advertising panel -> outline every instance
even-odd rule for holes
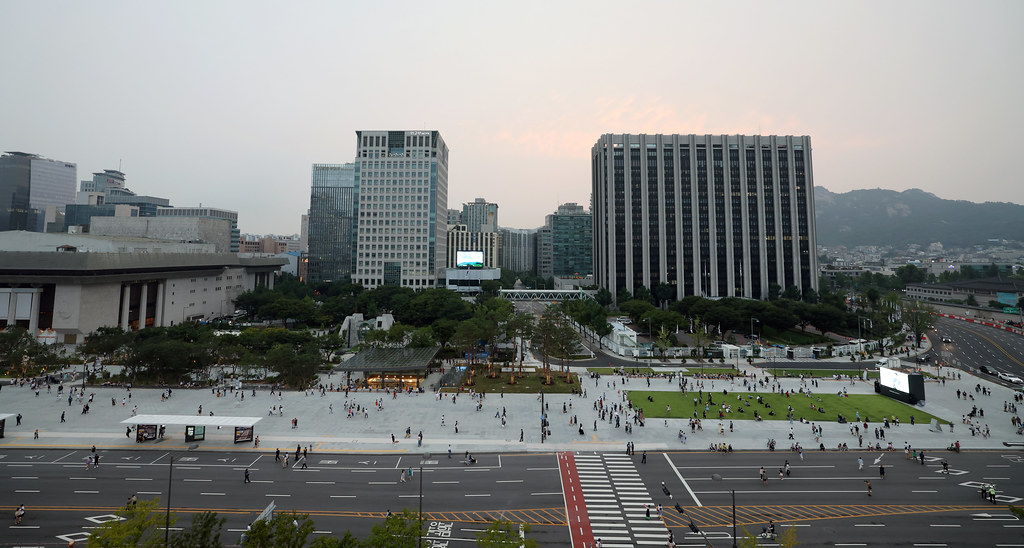
[[[456,251],[456,268],[484,268],[484,255],[482,251]]]
[[[909,382],[909,378],[908,374],[892,369],[883,367],[879,368],[880,376],[880,381],[883,386],[905,393],[910,393]]]
[[[245,427],[235,427],[234,434],[234,443],[238,443],[249,442],[253,440],[253,427],[249,426]]]

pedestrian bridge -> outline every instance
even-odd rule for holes
[[[515,289],[509,290],[503,289],[499,291],[499,297],[512,301],[559,301],[576,300],[595,299],[596,290],[585,290],[581,289],[567,290],[541,289],[537,290],[529,289]]]

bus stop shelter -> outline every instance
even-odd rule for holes
[[[184,442],[200,441],[205,439],[206,427],[220,428],[227,427],[234,427],[233,443],[253,442],[254,436],[254,426],[262,417],[201,416],[197,415],[138,415],[122,421],[120,423],[136,427],[136,443],[162,438],[166,426],[184,426]]]

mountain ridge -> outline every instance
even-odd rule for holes
[[[990,239],[1019,240],[1024,234],[1024,205],[1007,202],[977,202],[944,199],[918,188],[899,191],[879,188],[854,190],[843,193],[835,193],[817,185],[814,190],[817,236],[817,244],[824,246],[888,245],[902,247],[913,244],[926,245],[940,241],[944,247],[964,247],[983,244]]]

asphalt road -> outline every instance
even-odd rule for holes
[[[572,483],[580,482],[594,537],[604,536],[604,547],[662,545],[669,529],[679,546],[707,546],[702,536],[688,531],[690,518],[718,547],[731,545],[731,492],[735,490],[738,522],[757,532],[768,519],[795,530],[805,546],[1024,546],[1024,523],[1010,517],[1004,505],[984,502],[977,493],[980,482],[996,482],[1001,502],[1019,504],[1024,498],[1024,453],[1008,451],[928,455],[924,465],[904,459],[902,452],[887,453],[881,458],[888,471],[883,481],[872,463],[879,453],[807,453],[804,461],[791,452],[702,453],[650,453],[645,464],[640,454],[576,452]],[[556,454],[481,454],[476,465],[466,466],[444,454],[429,456],[373,454],[309,455],[307,469],[276,464],[273,454],[185,452],[174,455],[172,502],[184,526],[192,513],[211,508],[227,519],[223,540],[233,542],[248,522],[273,500],[279,510],[308,512],[317,524],[317,535],[367,534],[388,509],[417,508],[421,478],[423,487],[423,510],[431,527],[430,546],[472,546],[475,533],[497,517],[534,523],[531,535],[544,546],[571,546],[564,492],[571,491],[560,476]],[[0,546],[64,546],[69,539],[85,540],[87,533],[135,493],[142,499],[166,496],[170,453],[125,450],[104,452],[101,468],[86,471],[83,461],[87,451],[9,450],[0,455],[0,492],[10,509],[23,502],[29,514],[20,528],[7,523],[0,531]],[[663,504],[664,520],[645,518],[642,504]],[[781,482],[776,473],[788,458],[793,474]],[[411,466],[417,470],[410,482],[400,482],[401,469]],[[760,465],[768,468],[767,486],[757,478]],[[941,473],[941,459],[949,459],[950,475]],[[857,470],[856,457],[865,457],[866,470]],[[253,483],[243,483],[245,468],[250,468]],[[865,480],[872,481],[873,496],[867,497]],[[685,516],[672,509],[676,502],[684,508]],[[662,481],[672,498],[661,490]]]
[[[954,319],[938,318],[935,330],[928,335],[933,337],[933,349],[931,353],[937,358],[956,366],[970,368],[976,370],[982,365],[993,367],[999,370],[1010,372],[1024,379],[1024,337],[1005,331]],[[941,343],[943,335],[952,338],[952,343]],[[1011,386],[993,376],[992,381]]]

